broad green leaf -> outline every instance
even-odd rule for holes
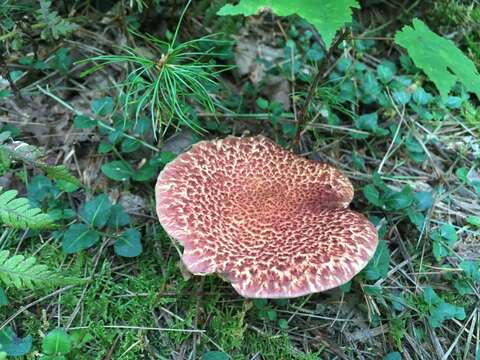
[[[475,286],[472,286],[471,282],[468,281],[463,279],[458,279],[454,281],[453,285],[460,295],[474,295],[475,293]]]
[[[69,254],[76,253],[91,247],[92,246],[97,243],[100,238],[99,232],[90,229],[84,224],[72,224],[67,230],[64,234],[62,244],[62,248],[65,253]]]
[[[114,104],[112,97],[103,97],[105,98],[96,99],[92,101],[91,106],[92,111],[96,114],[100,116],[106,116],[113,112]]]
[[[49,332],[43,340],[42,343],[42,350],[45,354],[50,355],[63,355],[69,353],[71,349],[72,345],[72,340],[68,334],[62,328],[58,328]]]
[[[415,193],[414,197],[417,204],[417,208],[419,211],[423,211],[427,210],[431,208],[433,204],[433,197],[432,192],[424,191],[420,191]]]
[[[374,255],[363,271],[365,279],[370,280],[375,280],[386,277],[388,270],[389,266],[390,254],[386,243],[384,240],[380,240]]]
[[[23,338],[19,338],[15,333],[10,326],[8,326],[0,330],[0,342],[1,350],[5,352],[10,356],[22,356],[30,352],[32,347],[32,336],[27,336]]]
[[[110,216],[106,227],[117,230],[121,227],[130,224],[130,219],[129,215],[125,212],[122,206],[118,204],[116,204],[112,206]]]
[[[395,64],[387,60],[384,60],[377,68],[377,74],[381,82],[385,84],[390,82],[393,78],[395,74],[396,70],[396,68]]]
[[[446,239],[449,245],[453,245],[458,239],[458,235],[456,231],[454,226],[450,224],[443,224],[440,228],[440,233],[442,237]]]
[[[109,198],[106,194],[102,194],[95,197],[84,205],[80,210],[79,213],[80,218],[88,224],[90,224],[99,229],[101,229],[108,222],[111,212],[112,204]]]
[[[158,166],[154,164],[151,164],[154,162],[150,161],[148,163],[144,164],[141,168],[134,172],[132,178],[134,181],[143,182],[149,181],[153,179],[157,176],[158,176]]]
[[[422,87],[418,87],[413,94],[413,100],[419,105],[425,105],[429,103],[432,99],[433,98],[431,94],[425,91]]]
[[[0,306],[4,306],[8,304],[8,300],[6,296],[5,292],[3,288],[0,288]]]
[[[218,351],[208,351],[203,354],[201,359],[204,360],[226,360],[230,359],[224,352]]]
[[[430,286],[426,286],[423,293],[423,297],[425,301],[427,304],[432,306],[441,303],[442,300]]]
[[[480,98],[480,75],[473,62],[460,50],[456,46],[452,41],[444,38],[431,31],[424,22],[418,19],[413,19],[413,26],[405,26],[402,30],[397,32],[395,36],[395,42],[406,49],[416,66],[423,70],[438,89],[443,100],[447,100],[448,94],[457,81],[460,81],[468,91],[473,92]]]
[[[217,14],[222,16],[229,15],[240,15],[248,16],[256,14],[267,9],[269,9],[279,16],[287,16],[296,14],[310,22],[318,30],[324,41],[328,50],[336,33],[336,32],[352,20],[352,8],[361,8],[356,0],[299,0],[295,2],[288,0],[242,0],[236,5],[227,4],[220,9]]]
[[[445,320],[453,319],[464,320],[466,316],[464,308],[450,304],[442,300],[442,301],[439,305],[435,307],[430,309],[429,321],[433,328],[440,327]]]
[[[74,117],[74,127],[80,129],[84,129],[93,127],[97,125],[97,122],[88,117],[84,115],[78,115]]]
[[[113,180],[120,181],[125,181],[130,179],[134,175],[134,171],[132,167],[125,161],[120,160],[116,160],[105,164],[100,167],[105,176]]]
[[[402,357],[400,353],[398,352],[390,352],[392,353],[388,353],[383,359],[384,360],[402,360]]]
[[[143,250],[141,242],[140,243],[141,235],[138,230],[132,228],[126,230],[117,240],[114,245],[114,250],[117,255],[124,257],[135,257],[141,254]]]
[[[383,206],[383,200],[382,200],[379,192],[374,185],[370,184],[368,184],[362,189],[365,197],[370,203],[376,206],[381,207]]]
[[[412,189],[408,185],[403,187],[401,191],[392,193],[387,196],[385,200],[385,205],[392,210],[399,210],[404,209],[410,206],[414,202],[414,197]]]
[[[355,119],[355,123],[356,127],[362,130],[368,131],[376,134],[379,128],[378,125],[378,116],[376,112],[373,113],[365,114],[360,116]]]
[[[459,265],[459,266],[464,272],[466,276],[476,282],[480,283],[480,262],[478,261],[464,260]]]
[[[466,220],[466,222],[477,227],[480,227],[480,216],[470,215],[471,216],[467,216],[465,220]]]

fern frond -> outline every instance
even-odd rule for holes
[[[22,255],[18,255],[10,256],[9,250],[2,250],[0,253],[0,280],[7,286],[14,286],[18,288],[28,288],[32,289],[35,285],[56,283],[60,282],[62,278],[58,275],[48,269],[46,265],[36,264],[36,259],[33,257],[26,257]]]
[[[2,133],[0,133],[0,155],[2,154],[7,158],[29,164],[40,169],[46,173],[48,177],[54,180],[61,180],[73,184],[78,187],[81,186],[80,180],[70,173],[65,165],[50,165],[41,160],[45,155],[41,148],[19,141],[15,141],[9,144],[2,144]],[[0,156],[0,171],[2,164]]]
[[[40,209],[30,207],[28,199],[24,198],[16,198],[18,192],[15,190],[9,190],[0,194],[0,222],[10,227],[22,229],[43,229],[55,227],[53,221],[48,214],[42,213]]]
[[[54,166],[43,163],[38,163],[38,167],[45,172],[50,179],[57,180],[62,180],[78,186],[82,185],[81,184],[80,180],[70,173],[68,169],[63,165],[56,165]]]

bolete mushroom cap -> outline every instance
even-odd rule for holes
[[[373,255],[378,241],[375,227],[363,216],[347,208],[353,197],[353,188],[349,180],[336,168],[304,158],[284,149],[265,137],[257,136],[245,138],[230,137],[220,140],[200,142],[168,164],[160,174],[156,186],[156,208],[160,222],[166,231],[184,247],[182,259],[188,270],[194,274],[202,275],[216,273],[229,280],[238,293],[248,298],[289,298],[322,291],[342,285],[348,281],[362,269]]]

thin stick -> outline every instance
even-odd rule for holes
[[[322,61],[320,65],[317,73],[313,81],[310,85],[308,93],[302,108],[298,115],[298,119],[296,133],[294,142],[294,146],[299,147],[302,126],[306,123],[307,119],[308,107],[314,96],[317,88],[319,84],[324,77],[330,61],[334,53],[342,42],[347,38],[348,32],[344,30],[340,35],[335,42],[330,48]]]

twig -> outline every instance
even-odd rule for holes
[[[294,146],[298,148],[300,141],[301,130],[307,119],[307,115],[309,106],[313,98],[317,88],[319,84],[324,78],[326,70],[331,59],[334,53],[342,42],[346,39],[348,35],[347,31],[343,30],[341,34],[330,48],[320,64],[318,71],[313,81],[310,85],[308,93],[303,105],[298,115],[298,119],[296,133],[294,142]]]

